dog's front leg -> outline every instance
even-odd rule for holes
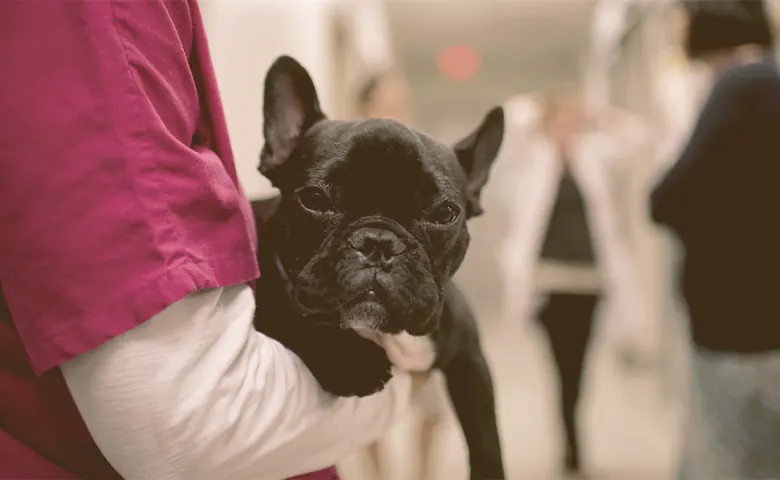
[[[460,353],[441,368],[446,378],[449,394],[468,446],[471,472],[470,476],[471,480],[501,480],[505,478],[495,410],[494,387],[488,366],[481,350]]]
[[[294,325],[266,325],[262,331],[277,340],[299,356],[320,384],[323,389],[338,396],[367,396],[382,390],[392,376],[391,365],[384,350],[373,342],[357,334],[354,330],[310,324],[304,321],[299,321]]]

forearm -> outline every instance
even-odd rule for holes
[[[324,392],[300,360],[277,342],[253,330],[254,301],[248,286],[200,292],[176,303],[142,325],[61,366],[74,399],[99,448],[116,469],[127,479],[262,479],[277,480],[330,466],[360,446],[381,436],[401,415],[410,399],[410,381],[406,374],[397,375],[381,393],[363,399],[334,397]]]

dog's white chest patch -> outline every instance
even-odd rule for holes
[[[434,342],[427,336],[417,337],[404,332],[393,335],[380,333],[374,330],[364,329],[354,329],[361,335],[372,340],[384,348],[390,361],[397,367],[410,372],[426,372],[431,370],[436,358],[436,351]]]

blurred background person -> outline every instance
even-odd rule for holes
[[[506,135],[508,144],[501,154],[522,164],[514,176],[501,179],[507,188],[514,191],[513,200],[518,209],[510,224],[500,256],[505,263],[506,279],[507,320],[526,321],[537,315],[549,342],[558,375],[560,412],[565,435],[564,470],[572,474],[581,474],[582,462],[576,415],[585,360],[591,335],[595,310],[601,296],[605,295],[619,306],[619,322],[633,322],[645,313],[640,288],[617,211],[620,201],[612,195],[620,165],[641,143],[644,134],[640,122],[632,116],[615,108],[598,108],[587,104],[577,93],[573,92],[524,96],[511,101],[508,109],[511,126]]]
[[[656,221],[676,233],[685,249],[681,289],[688,306],[694,350],[690,418],[686,428],[681,470],[682,479],[738,478],[757,479],[780,478],[780,327],[775,314],[777,273],[780,269],[780,234],[774,219],[780,199],[776,193],[780,169],[780,79],[773,55],[774,33],[764,3],[756,0],[688,1],[681,3],[687,18],[685,45],[689,56],[706,64],[717,78],[685,150],[652,195],[652,214]]]

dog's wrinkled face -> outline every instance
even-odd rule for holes
[[[290,57],[281,57],[271,68],[266,79],[264,132],[266,141],[261,157],[260,169],[282,192],[281,204],[274,220],[275,243],[285,272],[293,285],[293,300],[299,311],[317,320],[350,328],[369,327],[389,333],[407,332],[422,336],[436,329],[443,305],[442,288],[461,264],[469,242],[466,218],[481,214],[479,195],[503,137],[503,114],[500,108],[492,111],[474,133],[451,148],[393,121],[379,119],[349,122],[327,120],[321,111],[312,81],[304,69]]]

